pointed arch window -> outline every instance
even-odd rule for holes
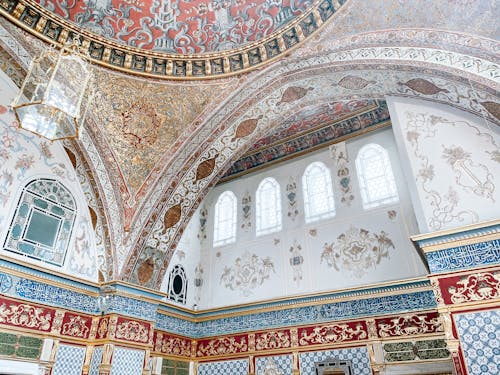
[[[76,214],[76,206],[74,198],[67,188],[57,181],[52,179],[37,179],[28,183],[24,188],[20,198],[3,247],[10,251],[52,264],[59,266],[63,265],[70,241]]]
[[[237,203],[237,199],[233,192],[229,191],[224,191],[219,197],[215,205],[214,235],[213,246],[220,246],[231,243],[236,242]]]
[[[169,276],[168,287],[168,297],[170,300],[184,304],[186,303],[187,279],[185,271],[183,267],[179,264],[174,266]]]
[[[389,157],[387,150],[378,144],[370,143],[361,148],[356,159],[356,169],[358,178],[360,185],[360,191],[362,199],[363,208],[366,209],[372,208],[387,204],[398,202],[399,198],[395,181]]]
[[[331,176],[329,169],[321,162],[313,162],[305,170],[302,178],[302,182],[304,197],[305,221],[308,223],[323,219],[329,218],[335,216],[335,206],[334,199]]]
[[[273,178],[270,177],[263,180],[259,185],[256,192],[256,235],[259,236],[280,231],[282,228],[281,203],[280,192],[280,187],[277,181]]]

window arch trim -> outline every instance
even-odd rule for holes
[[[14,253],[61,267],[64,265],[67,252],[70,243],[77,212],[75,200],[70,190],[57,180],[48,178],[40,178],[29,181],[23,188],[14,213],[4,245],[5,249]]]

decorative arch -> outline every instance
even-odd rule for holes
[[[204,143],[186,162],[183,170],[177,175],[175,186],[171,186],[171,192],[155,210],[163,217],[175,206],[180,208],[180,215],[173,225],[165,226],[161,221],[151,222],[145,226],[153,229],[148,238],[141,242],[152,241],[164,249],[160,263],[167,265],[173,248],[189,218],[210,187],[214,185],[227,167],[244,153],[245,148],[279,123],[285,116],[287,112],[300,105],[300,100],[348,100],[354,98],[382,98],[386,95],[399,95],[446,103],[487,118],[494,123],[500,123],[493,108],[495,101],[494,93],[498,86],[486,71],[492,64],[485,60],[478,62],[477,58],[458,54],[462,63],[451,67],[439,62],[439,53],[451,59],[449,52],[422,48],[417,51],[421,61],[414,62],[415,49],[393,48],[359,49],[351,52],[333,53],[318,60],[314,58],[295,60],[282,64],[276,69],[269,68],[253,80],[248,89],[239,91],[203,124],[204,128],[213,129],[210,137],[215,140],[208,145]],[[133,282],[136,278],[134,269],[142,246],[139,240],[129,258],[127,269],[132,274],[122,275]],[[210,175],[200,180],[196,180],[196,168],[216,155]],[[166,266],[162,266],[151,279],[149,286],[159,285]],[[190,200],[184,199],[188,190],[196,195]],[[472,67],[472,60],[486,69]],[[463,95],[466,91],[470,95],[464,100]]]
[[[60,267],[64,265],[67,252],[72,237],[74,224],[77,214],[77,208],[75,200],[71,192],[61,183],[55,179],[39,178],[30,181],[24,186],[11,222],[7,236],[3,246],[6,250]]]

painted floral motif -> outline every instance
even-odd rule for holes
[[[208,211],[206,207],[207,206],[202,206],[200,210],[199,219],[200,224],[198,233],[197,238],[202,242],[207,239],[206,228],[208,215]]]
[[[352,191],[349,164],[349,160],[347,152],[346,143],[342,142],[337,144],[330,146],[330,152],[332,157],[335,162],[337,168],[337,172],[336,181],[342,194],[341,199],[340,197],[341,202],[348,206],[350,206],[354,198]]]
[[[95,253],[91,246],[89,238],[90,238],[88,223],[85,219],[81,220],[77,230],[77,235],[76,235],[74,248],[71,254],[71,260],[69,263],[69,269],[79,274],[94,278],[96,273],[96,269],[95,262],[96,264]]]
[[[429,158],[422,149],[421,138],[434,138],[438,130],[438,125],[447,124],[456,125],[441,117],[422,113],[405,112],[408,119],[406,126],[406,139],[413,150],[414,155],[420,162],[417,179],[429,202],[429,206],[433,207],[432,214],[428,221],[429,229],[436,230],[442,229],[447,224],[455,221],[462,222],[468,217],[471,222],[475,222],[479,219],[477,213],[471,210],[458,210],[459,200],[458,194],[450,184],[447,194],[444,194],[433,187],[433,181],[435,177],[435,166],[430,162]],[[458,183],[464,170],[458,165],[464,165],[464,161],[471,155],[460,148],[444,148],[443,157],[451,164],[455,171]],[[476,187],[482,184],[476,182]]]
[[[109,0],[71,2],[51,0],[36,0],[44,7],[81,27],[104,37],[113,39],[121,44],[160,52],[186,54],[213,52],[234,49],[244,44],[257,41],[268,36],[302,14],[313,3],[307,0],[273,2],[257,0],[250,7],[247,2],[222,0],[208,1],[174,1],[170,0],[152,1],[129,1],[121,2]]]
[[[389,258],[389,250],[396,248],[386,232],[382,231],[379,234],[373,233],[365,229],[353,227],[352,224],[348,230],[337,237],[337,241],[331,244],[325,243],[323,251],[321,255],[321,262],[325,261],[329,267],[342,272],[349,271],[351,275],[357,278],[361,278],[371,269],[376,267],[385,258]]]
[[[83,318],[80,316],[72,316],[66,324],[65,322],[62,326],[61,334],[70,336],[74,337],[87,338],[89,333],[88,320]]]
[[[146,343],[149,341],[149,330],[147,326],[136,321],[126,321],[121,323],[116,326],[115,337],[122,340],[139,342]]]
[[[500,272],[494,273],[481,273],[473,274],[463,278],[457,282],[457,286],[450,286],[448,290],[451,296],[451,301],[454,303],[461,303],[473,301],[479,301],[492,299],[500,296]]]
[[[299,211],[296,198],[297,194],[297,185],[295,179],[291,176],[288,183],[286,187],[286,193],[288,208],[287,216],[288,216],[293,222],[299,213]]]
[[[188,357],[191,356],[191,340],[183,338],[172,336],[166,333],[156,332],[155,338],[154,351],[171,355],[175,355]]]
[[[196,289],[194,298],[195,302],[199,303],[201,299],[201,292],[203,284],[203,275],[204,271],[201,263],[200,263],[195,267],[195,272],[194,285]]]
[[[238,337],[231,336],[229,337],[223,337],[207,340],[203,340],[198,343],[197,350],[197,356],[201,357],[206,356],[214,356],[232,354],[248,351],[247,341],[245,337],[238,338]]]
[[[483,164],[474,162],[471,158],[471,154],[459,146],[452,146],[448,148],[444,147],[442,156],[452,168],[455,173],[455,180],[458,186],[460,186],[466,191],[474,193],[475,195],[489,199],[494,202],[493,194],[495,187],[492,180],[493,176],[487,167]]]
[[[408,336],[419,335],[428,333],[443,332],[443,326],[441,320],[437,314],[438,313],[431,313],[427,315],[407,315],[394,318],[389,320],[385,319],[377,319],[378,334],[380,338],[398,336]]]
[[[251,254],[246,251],[242,256],[237,258],[233,266],[224,268],[223,273],[220,280],[226,288],[233,290],[240,290],[245,297],[251,294],[253,289],[261,285],[270,277],[271,271],[274,272],[274,265],[270,257],[261,258],[255,254]]]
[[[255,337],[255,348],[258,350],[268,350],[273,349],[286,348],[290,347],[291,343],[290,335],[289,331],[270,331],[262,333],[257,333]]]
[[[300,244],[295,239],[293,244],[288,251],[292,254],[289,259],[293,272],[293,279],[296,284],[299,284],[303,277],[302,265],[305,260],[301,254],[302,248]]]
[[[28,304],[22,304],[12,303],[8,305],[5,303],[0,304],[0,323],[44,331],[49,331],[51,327],[51,322],[53,318],[52,314],[47,310],[40,307],[35,307]]]
[[[300,334],[299,344],[303,346],[318,344],[336,343],[340,342],[366,339],[368,335],[365,327],[361,324],[354,325],[345,323],[347,324],[333,324],[315,327],[311,330],[303,329]]]
[[[247,190],[246,192],[242,198],[242,222],[241,227],[244,231],[248,231],[250,230],[252,226],[251,213],[251,207],[252,199],[250,194]]]

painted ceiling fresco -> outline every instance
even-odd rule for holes
[[[186,54],[205,53],[235,49],[242,45],[261,40],[289,23],[302,14],[313,4],[313,0],[256,0],[252,1],[240,0],[125,0],[72,1],[52,0],[36,0],[40,5],[59,16],[103,37],[134,47],[168,53]]]
[[[479,115],[490,121],[500,122],[498,99],[498,41],[498,2],[442,0],[438,1],[406,2],[398,0],[350,0],[336,12],[344,1],[321,1],[334,5],[336,16],[315,17],[323,23],[319,32],[285,57],[263,68],[228,79],[177,83],[138,79],[108,70],[97,84],[100,88],[95,115],[86,125],[78,142],[88,160],[89,170],[96,182],[95,191],[101,193],[103,212],[102,219],[109,227],[110,247],[115,255],[115,277],[138,283],[137,270],[154,258],[154,270],[146,285],[155,286],[160,280],[187,222],[205,195],[229,166],[249,155],[260,154],[271,162],[339,136],[348,135],[343,129],[353,129],[369,117],[379,122],[385,122],[383,102],[374,100],[385,95],[412,96],[449,104]],[[141,46],[145,57],[151,51],[165,52],[169,42],[173,52],[180,54],[218,52],[248,44],[263,37],[266,44],[270,33],[284,31],[320,2],[257,0],[251,4],[234,1],[169,1],[130,0],[119,2],[108,0],[65,1],[61,0],[37,0],[43,7],[110,40],[118,41],[121,46]],[[9,39],[9,27],[0,30],[0,44],[21,63],[24,55],[31,54],[32,38],[21,33]],[[43,24],[24,12],[18,22],[35,28]],[[135,62],[122,56],[122,65],[116,65],[108,52],[108,66],[118,68]],[[136,214],[128,229],[123,218],[131,206]],[[235,174],[260,165],[258,160],[227,174]],[[9,0],[0,4],[15,8],[18,0]],[[253,27],[237,37],[245,22]],[[301,88],[290,96],[285,92],[293,86]],[[483,17],[474,17],[474,25],[467,19],[470,12]],[[22,48],[13,44],[12,39],[29,51],[23,55]],[[282,10],[296,19],[280,17]],[[270,19],[266,27],[258,20]],[[155,241],[162,245],[157,247],[147,245]],[[7,18],[1,18],[0,25],[8,23]],[[13,72],[8,63],[3,69]],[[199,15],[204,5],[207,13]],[[154,70],[156,57],[150,61]],[[298,136],[301,143],[292,144]]]
[[[225,181],[264,166],[268,166],[273,163],[291,158],[330,144],[336,140],[350,135],[353,136],[370,129],[375,129],[384,124],[389,124],[390,117],[385,101],[369,100],[353,100],[344,102],[330,102],[325,104],[312,106],[290,116],[270,133],[253,144],[247,152],[230,167],[221,180]]]

